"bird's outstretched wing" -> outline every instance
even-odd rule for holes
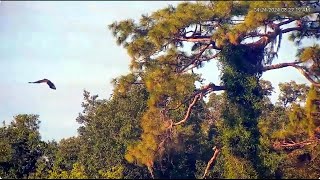
[[[39,80],[34,82],[28,82],[31,83],[40,83],[47,82],[49,80],[47,79],[41,79],[43,80]]]
[[[56,89],[55,85],[49,80],[48,79],[47,83],[51,89]]]
[[[43,80],[39,80],[34,82],[28,82],[31,83],[47,83],[50,88],[55,90],[57,88],[55,86],[50,80],[46,79],[41,79]]]

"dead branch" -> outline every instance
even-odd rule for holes
[[[202,94],[197,94],[194,98],[193,102],[189,105],[187,112],[184,118],[183,120],[182,118],[182,120],[178,122],[173,124],[173,126],[175,126],[179,125],[183,123],[189,118],[191,111],[192,107],[195,105],[196,101],[202,97]]]
[[[209,160],[203,176],[202,178],[204,179],[206,176],[208,172],[208,171],[210,168],[212,164],[216,159],[217,158],[219,153],[220,153],[220,149],[219,149],[215,147],[217,146],[213,147],[214,153],[211,159]]]
[[[192,96],[190,97],[194,97],[193,101],[189,106],[186,114],[184,118],[180,121],[176,123],[173,123],[173,126],[175,126],[179,125],[183,123],[189,118],[192,108],[195,104],[197,100],[202,98],[203,96],[212,91],[219,90],[225,90],[225,87],[221,86],[216,86],[212,83],[209,84],[203,87]],[[182,105],[181,103],[177,108],[173,108],[176,109]],[[168,109],[171,110],[173,109]]]
[[[299,142],[295,142],[291,140],[287,142],[285,141],[281,142],[277,142],[273,143],[273,147],[275,150],[288,149],[296,149],[303,148],[305,146],[314,144],[319,142],[319,139],[317,138],[311,138],[309,139],[308,139],[304,141]]]

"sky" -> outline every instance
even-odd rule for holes
[[[98,94],[100,98],[109,98],[112,91],[111,79],[129,72],[128,66],[130,61],[125,49],[116,45],[116,42],[107,26],[113,22],[130,18],[138,20],[141,15],[165,7],[169,4],[176,5],[179,1],[76,1],[1,1],[0,6],[0,116],[0,121],[10,122],[17,114],[38,114],[40,122],[40,132],[43,140],[58,140],[77,135],[78,124],[75,119],[82,110],[81,103],[83,99],[83,90],[87,90],[92,94]],[[294,80],[299,83],[308,83],[295,69],[286,68],[264,73],[263,79],[271,81],[276,88],[279,82],[287,82]],[[284,40],[279,53],[279,57],[274,63],[289,62],[294,59],[296,48]],[[208,82],[219,84],[219,72],[215,61],[206,64],[201,72]],[[57,90],[49,89],[46,84],[31,84],[27,82],[39,80],[45,78],[50,79],[55,83]],[[272,97],[273,102],[277,99],[278,89]],[[316,41],[307,41],[311,44]]]

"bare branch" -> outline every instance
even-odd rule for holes
[[[189,106],[187,112],[185,116],[182,120],[178,122],[173,124],[173,126],[176,126],[184,122],[189,118],[191,111],[192,108],[195,104],[198,99],[207,94],[213,91],[225,90],[225,87],[223,86],[215,86],[215,84],[211,83],[205,86],[201,89],[197,91],[191,96],[185,100],[181,104],[174,108],[168,110],[173,110],[178,109],[181,105],[185,103],[189,100],[194,97],[193,101]]]
[[[218,57],[218,56],[220,52],[219,52],[215,54],[214,55],[209,57],[205,59],[199,59],[199,63],[200,62],[208,61],[217,57]],[[193,63],[193,65],[191,67],[187,68],[187,67],[192,64],[190,64],[184,68],[182,72],[186,72],[192,69],[197,67],[197,64]]]
[[[217,53],[211,56],[205,57],[204,56],[201,60],[200,58],[200,61],[209,61],[213,59],[218,57],[220,52]]]
[[[221,150],[215,147],[217,146],[213,147],[214,153],[212,157],[209,161],[205,170],[204,174],[202,178],[204,179],[206,176],[208,172],[208,171],[210,168],[212,164],[216,159],[217,158],[220,151]]]
[[[297,61],[295,62],[287,63],[283,63],[267,66],[262,68],[264,69],[261,71],[266,71],[271,70],[278,69],[286,67],[293,66],[297,64],[301,63],[303,62]]]
[[[146,83],[142,82],[133,82],[132,84],[138,85],[142,85]]]
[[[192,64],[194,64],[195,65],[197,60],[200,58],[205,51],[210,45],[209,43],[208,45],[205,46],[207,47],[202,48],[202,49],[198,55],[197,53],[197,56],[193,59],[195,60],[193,60],[183,68],[179,71],[182,72]]]
[[[191,42],[197,42],[210,43],[211,41],[211,36],[199,36],[195,37],[191,36],[192,37],[180,37],[176,38],[177,40]]]
[[[304,141],[299,142],[295,142],[291,140],[292,141],[287,142],[285,141],[281,142],[277,142],[273,143],[273,147],[275,150],[288,149],[296,149],[301,148],[308,145],[314,144],[319,142],[319,139],[315,138],[317,139],[308,139]]]
[[[191,99],[197,95],[201,93],[204,95],[207,94],[212,91],[217,91],[226,90],[225,86],[216,86],[215,84],[211,83],[198,90],[191,95],[191,96],[187,98],[180,104],[174,108],[168,109],[171,110],[175,110],[177,109]]]
[[[263,68],[262,71],[266,71],[276,69],[278,69],[291,66],[292,67],[296,68],[301,74],[315,86],[318,87],[320,87],[320,83],[319,83],[315,81],[311,78],[310,74],[308,74],[304,68],[296,64],[303,63],[300,61],[296,61],[298,62],[288,63],[284,63],[268,66]]]
[[[308,79],[314,86],[319,87],[320,87],[320,83],[318,83],[312,79],[308,73],[300,66],[294,65],[296,66],[292,66],[299,70],[299,71],[303,76],[304,74],[304,77]]]
[[[297,19],[288,19],[288,20],[281,22],[277,24],[279,27],[283,25],[288,24],[296,20],[299,20]]]
[[[279,23],[277,24],[271,23],[271,25],[270,25],[274,31],[272,32],[268,32],[268,34],[266,34],[252,33],[253,37],[261,37],[260,39],[255,42],[246,44],[247,45],[249,46],[264,47],[275,39],[278,35],[294,31],[300,31],[304,29],[301,27],[297,27],[289,28],[281,30],[280,27],[284,22],[283,23]],[[289,21],[284,21],[287,23],[288,23],[292,20],[287,20]]]
[[[292,27],[294,28],[289,28],[281,30],[282,33],[286,33],[294,31],[300,31],[304,28],[300,27]]]
[[[189,105],[187,112],[184,118],[183,120],[182,118],[182,120],[178,122],[173,124],[173,126],[176,126],[181,124],[185,122],[189,117],[193,106],[195,105],[196,101],[202,97],[202,94],[197,94],[194,98],[193,102]]]

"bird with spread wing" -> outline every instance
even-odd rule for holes
[[[31,83],[47,83],[50,88],[56,90],[56,87],[55,86],[50,80],[46,79],[41,79],[43,80],[39,80],[34,82],[28,82]]]

